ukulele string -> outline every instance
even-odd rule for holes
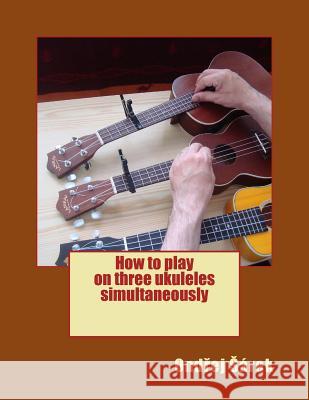
[[[169,115],[170,111],[175,110],[175,102],[177,106],[183,106],[187,104],[187,97],[194,92],[188,92],[188,93],[178,98],[169,101],[158,106],[159,107],[164,106],[164,110],[160,112],[164,118]],[[125,122],[130,121],[130,119],[125,119],[105,128],[99,129],[98,128],[97,132],[100,136],[100,131],[107,129],[110,138],[113,138],[114,134],[122,134],[118,127],[123,128],[127,130],[135,125],[129,126],[129,127],[125,125]],[[149,118],[144,118],[143,113],[154,111],[154,106],[152,109],[146,110],[140,113],[139,117],[140,121],[145,123],[149,122]],[[81,139],[83,144],[92,139],[97,139],[96,133],[90,135],[85,139]],[[64,150],[68,150],[76,146],[76,144],[70,144],[63,146]],[[196,105],[192,102],[192,106]],[[157,119],[151,118],[155,121]],[[156,116],[158,115],[156,112]]]
[[[251,152],[247,153],[237,156],[237,158],[244,157],[242,156],[247,156],[254,153],[258,152],[262,152],[261,151],[260,147],[259,149]],[[231,157],[231,158],[223,160],[213,163],[213,165],[218,165],[216,164],[224,163],[228,161],[236,159],[234,158],[236,157]],[[265,147],[265,150],[267,150],[271,149],[271,146],[267,147]],[[256,146],[254,147],[258,147],[260,146]]]
[[[98,198],[103,196],[107,194],[113,194],[114,192],[112,188],[111,188],[99,193],[94,197]],[[259,149],[248,153],[247,153],[239,155],[238,158],[245,156],[247,156],[254,153],[262,151]],[[234,157],[231,157],[233,158],[223,160],[216,162],[213,163],[213,165],[217,165],[223,163],[224,163],[232,159],[233,161]],[[142,179],[136,179],[135,182],[136,184],[143,183],[144,183]],[[167,181],[168,179],[168,169],[166,172],[167,175],[165,177],[164,172],[161,173],[162,177],[166,178]],[[78,204],[79,206],[89,201],[91,201],[91,199],[88,199]],[[267,150],[271,147],[266,147],[266,151]],[[257,147],[259,146],[254,146]]]
[[[97,134],[93,134],[93,136],[87,139],[94,139],[94,141],[93,141],[84,148],[81,149],[86,151],[89,150],[96,145],[99,140],[96,135]],[[226,143],[226,145],[230,145],[239,143],[244,141],[253,140],[253,142],[257,140],[256,139],[255,137],[251,137],[237,141],[229,143]],[[66,160],[72,161],[71,160],[74,158],[79,155],[80,155],[80,151],[78,151],[78,152]],[[219,154],[222,152],[226,152],[226,150],[220,150],[216,153]],[[240,147],[244,145],[243,143],[242,145],[236,146],[233,147],[235,148]],[[64,160],[57,160],[64,163],[66,161]],[[72,145],[73,148],[76,145]],[[210,149],[213,150],[215,149]]]
[[[259,142],[257,141],[255,137],[254,138],[249,138],[244,140],[248,140],[250,139],[250,141],[237,146],[234,146],[227,150],[225,149],[217,150],[216,152],[216,148],[210,148],[211,151],[215,152],[216,156],[216,159],[218,154],[224,153],[223,156],[229,154],[237,151],[234,149],[238,149],[244,146],[248,146],[252,145],[253,144],[257,144],[260,146]],[[221,146],[231,146],[231,143],[222,143]],[[269,142],[268,142],[263,145],[269,145]],[[246,147],[244,150],[248,149],[248,147]]]

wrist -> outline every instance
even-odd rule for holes
[[[185,207],[181,207],[174,203],[171,214],[170,219],[173,220],[181,221],[181,223],[187,226],[189,226],[189,225],[193,227],[200,224],[203,218],[203,210],[193,209],[189,209]]]
[[[253,87],[249,87],[248,91],[244,97],[242,104],[242,108],[241,109],[248,113],[250,115],[251,115],[255,112],[257,105],[258,104],[260,100],[259,95],[260,97],[260,93],[256,91]]]

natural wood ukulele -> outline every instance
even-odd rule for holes
[[[133,112],[130,101],[125,109],[127,118],[121,121],[102,129],[92,134],[77,138],[73,138],[71,142],[55,149],[47,154],[48,158],[47,168],[59,178],[69,173],[76,168],[90,160],[99,148],[108,143],[147,127],[178,115],[183,115],[178,120],[185,130],[193,135],[209,132],[216,132],[237,117],[244,114],[242,110],[230,109],[211,103],[192,103],[192,96],[196,80],[199,74],[191,74],[177,78],[174,82],[172,88],[172,100],[137,114]],[[263,67],[250,57],[238,52],[229,51],[218,54],[212,61],[209,68],[227,68],[235,71],[259,91],[269,97],[271,96],[271,76]]]
[[[228,239],[232,239],[236,249],[240,251],[240,255],[251,261],[256,261],[265,259],[271,256],[272,203],[271,190],[271,185],[263,187],[247,188],[239,190],[227,204],[227,214],[220,216],[209,218],[202,221],[201,230],[201,244],[214,242]],[[55,265],[62,266],[66,266],[68,257],[70,251],[125,251],[123,250],[135,251],[160,250],[166,233],[166,228],[145,233],[125,237],[117,239],[109,237],[105,237],[60,244],[60,252]]]
[[[209,135],[198,135],[191,141],[200,143],[210,148],[213,156],[213,168],[216,179],[215,184],[215,193],[219,193],[232,183],[237,183],[243,185],[253,185],[269,183],[271,178],[271,143],[267,135],[263,133],[256,122],[250,116],[242,116],[229,125],[223,133]],[[118,175],[106,180],[95,181],[88,184],[79,185],[73,188],[60,191],[57,208],[67,221],[103,204],[113,195],[129,190],[128,182],[125,175]],[[131,176],[134,186],[138,188],[164,181],[169,180],[169,171],[173,160],[164,162],[131,172]]]

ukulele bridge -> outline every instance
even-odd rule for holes
[[[268,159],[270,155],[270,151],[271,147],[269,140],[264,133],[257,132],[253,131],[253,133],[257,141],[257,146],[261,147],[260,148],[260,151],[264,159]]]

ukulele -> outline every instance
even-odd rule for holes
[[[259,125],[249,116],[244,116],[231,123],[223,133],[208,135],[197,135],[192,142],[202,144],[210,148],[213,156],[213,168],[216,179],[214,194],[219,193],[233,183],[249,186],[271,182],[271,143],[267,135],[261,132]],[[126,175],[122,174],[106,180],[99,180],[86,184],[79,185],[73,188],[60,191],[56,208],[67,221],[103,204],[112,196],[130,190]],[[134,187],[138,188],[164,181],[169,180],[169,172],[173,159],[155,165],[130,172]]]
[[[59,178],[64,176],[83,164],[87,166],[89,161],[100,147],[108,143],[147,127],[184,113],[179,120],[180,124],[192,135],[208,132],[215,132],[237,117],[245,113],[239,110],[232,110],[215,104],[207,103],[200,104],[192,101],[192,97],[196,80],[199,74],[191,74],[177,78],[174,82],[172,88],[172,99],[164,103],[134,115],[132,107],[132,101],[125,102],[122,97],[126,115],[126,119],[99,130],[92,134],[73,139],[70,143],[60,146],[48,153],[47,169]],[[250,57],[238,52],[229,51],[221,53],[214,58],[209,67],[214,68],[228,68],[236,72],[245,79],[260,92],[270,97],[271,93],[271,76],[263,67]],[[213,88],[205,88],[210,91]],[[175,118],[172,123],[176,122]]]
[[[232,200],[228,202],[227,207],[228,213],[224,215],[210,218],[203,220],[201,226],[201,236],[200,243],[204,244],[228,239],[232,239],[236,249],[240,251],[240,255],[251,261],[255,261],[265,259],[271,257],[271,238],[272,214],[271,185],[263,187],[247,188],[238,190]],[[61,244],[58,258],[55,264],[59,266],[67,266],[69,251],[139,251],[160,250],[167,230],[161,229],[145,233],[125,237],[118,239],[107,237],[98,238]]]

